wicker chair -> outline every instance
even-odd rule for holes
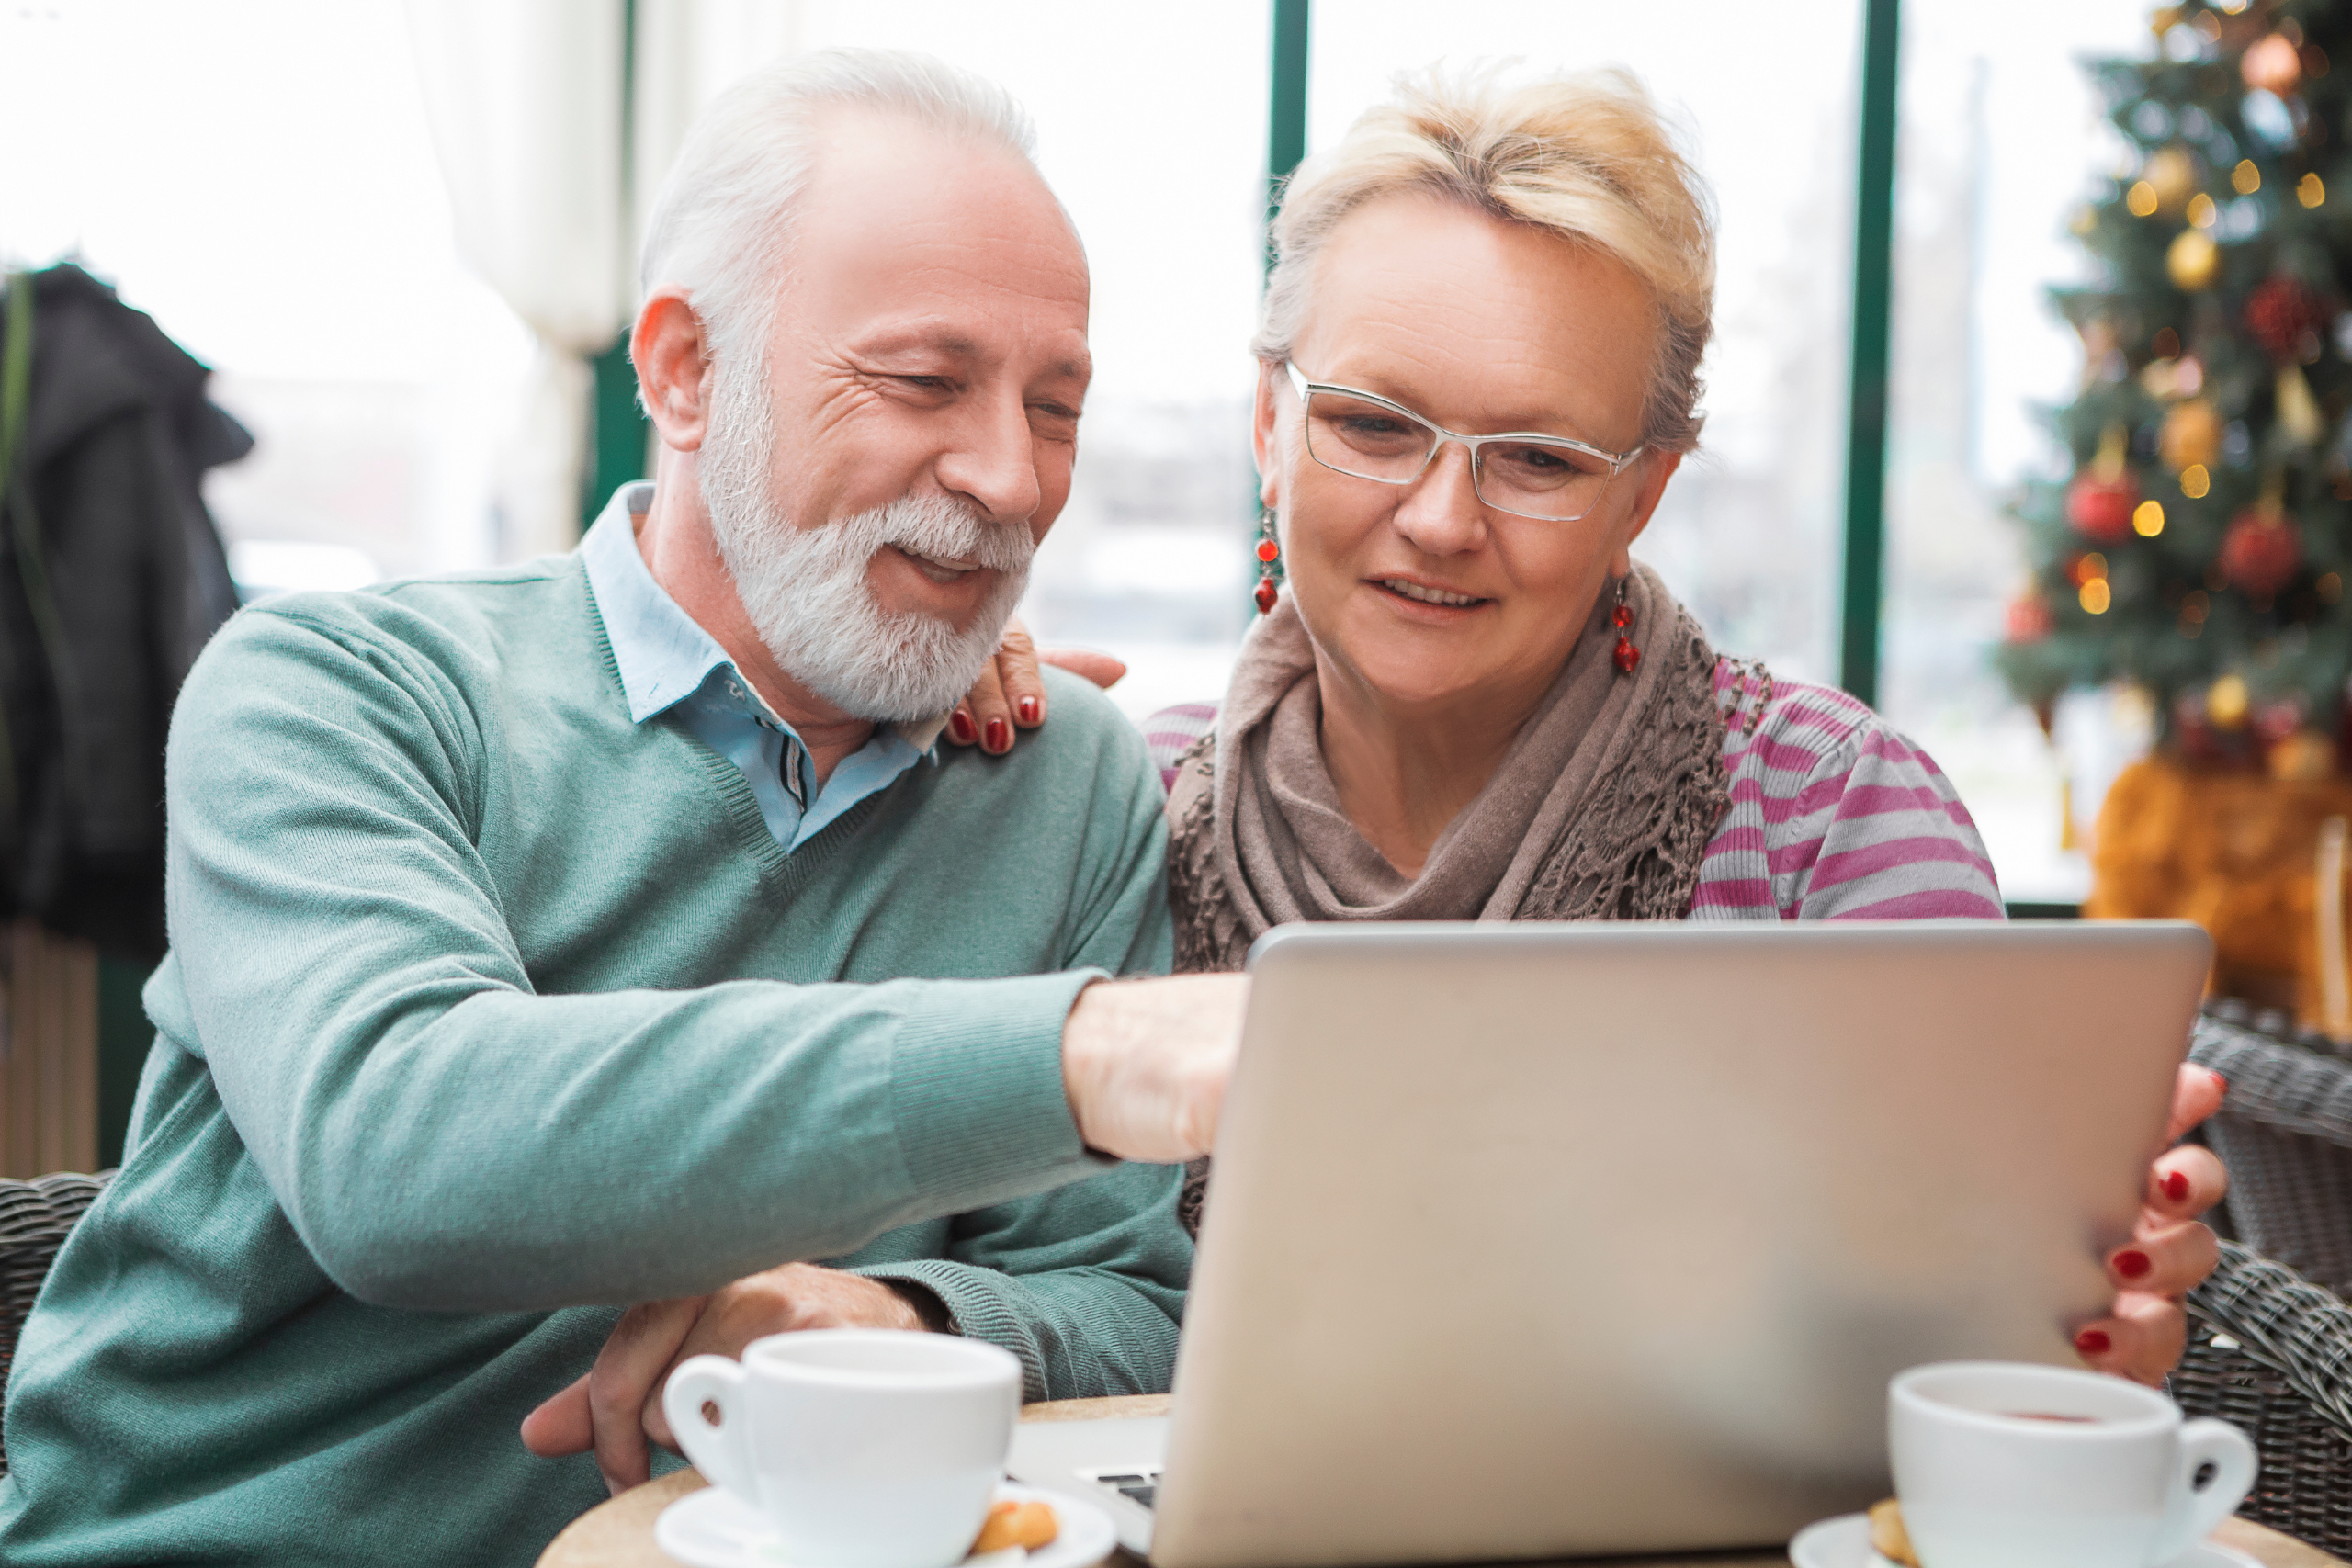
[[[20,1331],[57,1252],[71,1229],[113,1174],[108,1172],[95,1176],[57,1174],[25,1181],[0,1179],[0,1406],[4,1406],[6,1384]],[[0,1447],[0,1476],[7,1473],[5,1449]]]
[[[2190,1059],[2224,1076],[2230,1086],[2222,1109],[2206,1125],[2205,1138],[2232,1171],[2226,1214],[2236,1237],[2264,1258],[2284,1263],[2344,1297],[2352,1298],[2352,1063],[2338,1057],[2324,1035],[2291,1036],[2285,1014],[2250,1016],[2242,1003],[2221,1002],[2199,1021]]]
[[[2352,1555],[2352,1307],[2279,1264],[2263,1259],[2238,1244],[2225,1243],[2216,1273],[2188,1298],[2191,1322],[2188,1350],[2170,1384],[2173,1396],[2189,1415],[2219,1416],[2239,1427],[2256,1444],[2261,1472],[2240,1514],[2337,1555]]]

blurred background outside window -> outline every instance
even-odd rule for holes
[[[21,154],[0,164],[0,260],[19,267],[74,256],[218,371],[215,396],[257,434],[254,455],[212,474],[209,493],[246,592],[475,568],[545,548],[565,522],[579,450],[547,440],[548,353],[465,257],[427,104],[455,89],[419,66],[418,41],[492,15],[449,5],[280,0],[53,0],[0,9],[0,135]],[[1089,245],[1097,369],[1071,502],[1039,560],[1025,613],[1043,638],[1108,649],[1134,670],[1116,695],[1132,714],[1216,694],[1251,609],[1250,335],[1260,277],[1270,80],[1268,0],[1204,0],[1178,11],[1064,1],[803,0],[758,8],[761,49],[873,45],[928,50],[1003,82],[1036,118],[1041,162]],[[2024,568],[2003,500],[2022,475],[2065,471],[2032,406],[2065,400],[2080,375],[2081,348],[2041,296],[2087,266],[2064,221],[2120,153],[2075,57],[2150,50],[2142,0],[2046,0],[2025,28],[1963,7],[1904,8],[1882,707],[1943,762],[1975,813],[2012,898],[2072,902],[2087,880],[2080,853],[2062,850],[2061,779],[2072,770],[2079,818],[2133,741],[2130,714],[2097,694],[2061,705],[2056,750],[1986,662]],[[1515,59],[1521,70],[1624,63],[1668,107],[1721,203],[1721,283],[1703,457],[1685,466],[1639,550],[1691,603],[1722,650],[1764,659],[1786,677],[1835,682],[1853,243],[1860,0],[1768,8],[1702,0],[1630,6],[1600,0],[1317,0],[1309,57],[1307,147],[1329,146],[1398,72],[1442,60]],[[704,59],[706,79],[754,61]]]

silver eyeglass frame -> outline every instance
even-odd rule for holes
[[[1374,404],[1430,433],[1435,438],[1420,468],[1409,478],[1388,479],[1339,467],[1315,451],[1311,434],[1303,432],[1308,455],[1320,465],[1337,473],[1401,488],[1419,482],[1447,444],[1462,445],[1468,456],[1474,490],[1482,503],[1506,514],[1546,522],[1570,523],[1579,521],[1598,508],[1609,484],[1647,448],[1644,443],[1620,455],[1568,437],[1532,432],[1476,435],[1451,432],[1394,400],[1357,389],[1309,380],[1295,363],[1285,359],[1282,364],[1301,401],[1303,423],[1309,396],[1317,391],[1336,394]],[[1504,443],[1544,446],[1573,451],[1605,462],[1610,468],[1592,504],[1576,514],[1561,516],[1528,513],[1495,503],[1484,494],[1479,452],[1485,446]]]

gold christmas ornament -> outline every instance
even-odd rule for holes
[[[2169,216],[2180,212],[2198,191],[2200,183],[2195,160],[2185,148],[2172,144],[2151,154],[2141,170],[2141,178],[2152,188],[2160,211]]]
[[[2315,173],[2306,173],[2296,186],[2296,196],[2301,205],[2307,209],[2316,209],[2325,202],[2325,189],[2322,177]]]
[[[2208,719],[2217,728],[2227,730],[2235,730],[2245,725],[2250,706],[2250,695],[2245,680],[2234,674],[2227,674],[2214,681],[2208,690],[2206,703]]]
[[[2325,421],[2300,366],[2290,363],[2279,368],[2276,385],[2276,409],[2279,424],[2296,443],[2306,446],[2313,445],[2324,434]]]
[[[2206,231],[2191,228],[2184,231],[2176,237],[2166,254],[2166,270],[2171,282],[2186,292],[2200,291],[2211,285],[2218,272],[2219,253],[2217,244]]]
[[[2259,190],[2261,184],[2261,174],[2251,160],[2242,160],[2233,169],[2232,175],[2233,187],[2241,195],[2251,195]]]
[[[2158,454],[2166,467],[2177,472],[2197,465],[2210,467],[2219,456],[2223,424],[2212,405],[2201,398],[2185,400],[2174,405],[2165,417],[2158,436]]]
[[[2271,33],[2250,46],[2241,60],[2241,75],[2248,87],[2283,97],[2296,90],[2302,78],[2302,65],[2297,45],[2278,33]]]

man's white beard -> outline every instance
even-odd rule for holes
[[[854,717],[878,722],[924,720],[944,715],[967,693],[993,652],[1026,583],[1035,544],[1025,525],[991,525],[968,502],[943,494],[908,496],[862,513],[808,527],[796,526],[774,492],[774,444],[763,371],[753,355],[750,375],[739,374],[723,359],[716,371],[710,421],[696,466],[716,543],[754,628],[783,670],[814,694]],[[996,582],[963,630],[932,614],[888,611],[876,599],[865,578],[875,554],[895,544],[932,557],[975,562],[997,571]]]

